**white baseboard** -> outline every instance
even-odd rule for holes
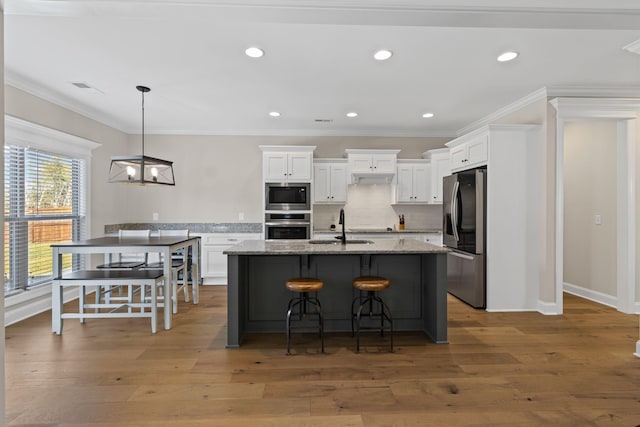
[[[538,312],[545,315],[561,315],[562,311],[559,305],[555,302],[547,302],[538,300]]]
[[[617,308],[617,297],[615,296],[609,295],[596,291],[564,282],[563,285],[563,291],[598,303],[609,306],[613,308]]]
[[[222,277],[203,277],[203,285],[227,285],[228,281],[226,276]]]
[[[44,285],[33,289],[28,290],[16,295],[5,298],[4,317],[5,327],[16,323],[46,311],[51,310],[52,306],[51,293],[51,286]],[[63,300],[65,303],[78,298],[78,289],[66,289],[63,293]]]

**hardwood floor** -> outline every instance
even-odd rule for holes
[[[50,312],[6,328],[6,417],[8,426],[132,427],[145,426],[583,426],[640,426],[640,360],[632,356],[638,336],[638,318],[567,294],[564,316],[544,316],[537,313],[488,313],[472,309],[449,296],[449,345],[435,345],[419,334],[397,333],[395,354],[388,353],[387,342],[374,335],[364,336],[362,353],[354,353],[354,341],[349,334],[327,334],[325,354],[320,354],[316,336],[294,334],[291,356],[285,356],[285,334],[251,335],[241,349],[225,350],[226,287],[203,286],[199,306],[181,303],[174,329],[151,335],[148,319],[89,319],[85,325],[67,319],[62,337],[51,334]]]

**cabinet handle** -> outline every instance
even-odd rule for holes
[[[284,176],[287,176],[287,173],[284,173]]]

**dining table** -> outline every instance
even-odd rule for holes
[[[112,236],[104,236],[84,240],[56,243],[52,244],[53,262],[52,268],[54,280],[64,278],[65,273],[71,273],[70,269],[64,271],[62,258],[64,254],[103,254],[107,262],[114,253],[154,253],[161,254],[162,259],[170,261],[163,263],[164,287],[164,295],[167,296],[167,301],[171,301],[172,271],[172,253],[183,250],[186,258],[190,247],[191,253],[191,271],[193,304],[197,304],[199,300],[200,273],[199,269],[200,249],[200,236],[194,236],[185,237],[181,236],[124,237]],[[171,329],[172,319],[172,303],[165,303],[163,307],[164,327],[167,330]],[[52,311],[60,313],[63,302],[59,295],[52,295]],[[188,275],[185,271],[184,280],[188,280]],[[56,292],[55,286],[51,292]]]

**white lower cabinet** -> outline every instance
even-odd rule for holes
[[[264,235],[255,233],[210,233],[205,234],[200,234],[201,238],[201,274],[204,285],[213,284],[227,284],[227,255],[223,254],[226,249],[245,240],[261,240]]]
[[[443,246],[443,238],[442,233],[428,233],[423,235],[422,235],[425,242],[440,246]]]

